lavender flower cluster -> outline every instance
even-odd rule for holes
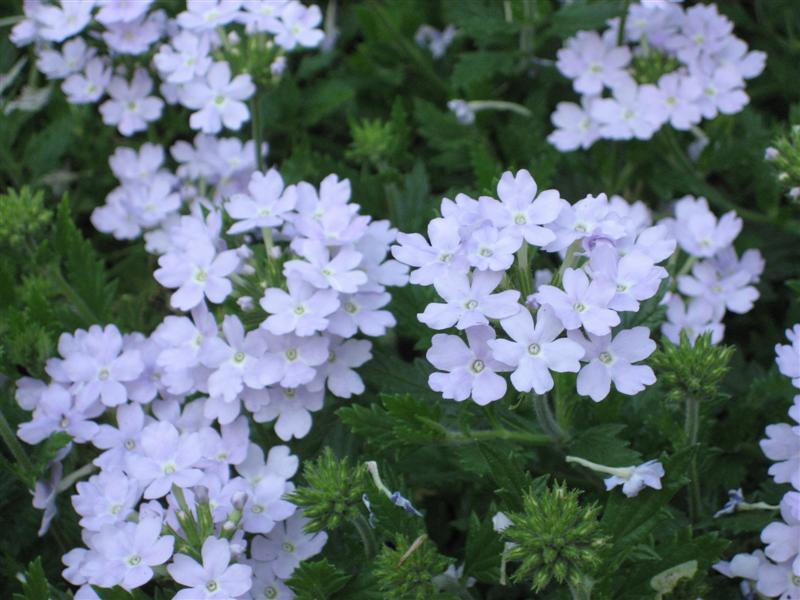
[[[562,74],[572,80],[573,89],[581,95],[580,103],[560,102],[551,118],[556,129],[547,139],[562,152],[589,147],[599,139],[625,140],[632,139],[648,140],[665,124],[679,130],[688,130],[704,119],[712,119],[719,114],[736,114],[750,101],[744,89],[746,80],[756,77],[764,70],[766,55],[759,51],[748,51],[748,45],[733,34],[733,23],[712,4],[699,4],[686,8],[668,0],[650,0],[629,5],[627,20],[612,19],[604,32],[579,31],[558,53],[556,66]]]
[[[196,335],[194,352],[169,347],[154,355],[160,336],[158,332],[149,340],[140,334],[122,335],[115,325],[95,326],[60,336],[58,358],[49,359],[46,368],[50,383],[25,377],[18,381],[17,402],[32,413],[32,420],[21,425],[17,435],[29,444],[36,444],[61,431],[73,440],[60,452],[53,465],[50,481],[38,483],[33,504],[46,510],[41,534],[55,515],[56,495],[96,468],[100,472],[77,484],[71,503],[79,516],[85,548],[75,548],[63,556],[65,579],[80,588],[75,597],[82,600],[100,598],[91,586],[132,590],[159,576],[168,576],[185,588],[175,598],[237,598],[289,597],[284,581],[301,560],[318,553],[326,541],[326,534],[308,535],[303,532],[304,516],[282,497],[294,488],[290,480],[297,470],[298,460],[285,445],[271,448],[266,459],[262,450],[250,441],[248,420],[241,416],[222,426],[206,416],[207,397],[186,398],[166,391],[182,368],[199,373],[205,368],[192,362],[200,348],[217,337],[213,317],[205,311],[205,334]],[[62,479],[61,462],[76,444],[91,444],[99,452],[92,462]],[[168,369],[159,377],[164,358],[175,358]],[[164,327],[179,324],[180,317],[167,317]]]
[[[650,212],[643,203],[628,204],[623,198],[590,195],[572,205],[555,190],[540,191],[529,172],[504,173],[497,187],[497,199],[485,195],[476,200],[463,194],[441,201],[441,217],[430,221],[427,240],[419,234],[400,234],[392,252],[396,259],[412,267],[410,283],[433,286],[444,302],[433,302],[417,317],[436,332],[454,327],[467,337],[443,333],[434,334],[427,358],[438,371],[430,376],[429,387],[458,402],[470,398],[482,406],[505,396],[508,382],[498,373],[511,372],[510,382],[518,392],[545,394],[555,386],[551,372],[577,372],[577,392],[597,402],[607,397],[613,385],[621,394],[635,395],[656,381],[651,367],[639,364],[657,348],[647,327],[640,326],[619,330],[621,312],[638,312],[641,303],[656,296],[669,272],[659,264],[670,258],[678,245],[689,254],[683,269],[693,266],[692,273],[679,275],[676,288],[690,299],[687,309],[679,293],[666,293],[661,300],[669,305],[664,334],[677,343],[682,330],[694,341],[700,333],[713,329],[716,343],[722,336],[725,311],[747,312],[758,295],[752,284],[764,269],[760,253],[751,249],[739,261],[731,245],[742,224],[732,212],[717,221],[704,199],[682,198],[675,205],[676,216],[653,225]],[[554,253],[563,261],[556,272],[544,269],[533,271],[528,259],[537,252]],[[515,255],[522,293],[512,287]],[[498,338],[494,323],[511,339]]]
[[[650,226],[648,210],[640,203],[632,207],[620,198],[608,199],[605,195],[589,196],[571,205],[555,190],[539,191],[529,171],[505,172],[496,188],[499,199],[483,196],[476,200],[463,194],[442,201],[441,216],[428,225],[429,242],[417,234],[398,236],[398,245],[391,248],[395,258],[415,268],[410,275],[411,284],[432,285],[445,302],[431,302],[418,319],[437,331],[454,326],[466,334],[467,344],[458,335],[436,334],[426,358],[440,371],[429,376],[431,388],[458,402],[470,397],[481,406],[503,398],[508,383],[499,373],[511,371],[510,381],[517,391],[544,394],[554,386],[551,372],[577,372],[579,393],[599,402],[608,395],[612,384],[624,394],[635,394],[656,381],[650,366],[636,365],[656,349],[646,327],[635,327],[612,334],[612,328],[620,324],[619,312],[638,310],[641,302],[655,295],[668,272],[658,264],[672,255],[676,245],[664,226]],[[530,249],[558,254],[564,259],[558,271],[537,270],[535,294],[527,257]],[[517,255],[521,279],[530,286],[525,295],[509,287],[508,272]],[[497,322],[510,339],[498,338],[491,322]]]
[[[737,554],[729,561],[723,561],[715,565],[715,569],[727,576],[742,579],[742,592],[747,597],[765,597],[789,600],[800,596],[800,395],[796,395],[788,413],[794,424],[781,423],[770,425],[766,428],[766,438],[760,442],[762,451],[773,463],[768,472],[776,484],[788,484],[792,488],[785,493],[778,507],[762,506],[763,503],[751,504],[745,502],[740,490],[731,491],[731,500],[721,513],[731,513],[740,510],[765,508],[770,509],[779,509],[781,519],[769,523],[761,533],[761,541],[766,545],[764,550]],[[790,345],[776,345],[776,362],[781,373],[791,379],[794,386],[800,389],[800,325],[796,325],[786,332]]]
[[[693,343],[700,334],[710,332],[712,344],[722,340],[724,333],[723,319],[727,311],[742,314],[750,311],[759,296],[756,286],[764,269],[764,259],[758,249],[748,249],[739,258],[732,244],[742,229],[742,221],[733,210],[718,218],[710,211],[706,198],[686,196],[674,203],[674,218],[666,219],[662,222],[670,228],[680,247],[689,257],[677,277],[677,292],[667,298],[667,321],[662,327],[662,333],[674,343],[678,343],[683,331]]]
[[[38,57],[37,67],[48,79],[63,80],[61,87],[71,104],[95,104],[108,97],[99,107],[104,123],[115,126],[122,135],[129,136],[147,129],[149,123],[161,118],[165,104],[178,104],[192,111],[189,122],[193,129],[212,134],[220,132],[223,127],[237,131],[251,116],[245,101],[255,93],[255,86],[249,73],[237,71],[232,59],[243,54],[242,40],[235,30],[226,33],[225,28],[240,25],[248,35],[247,42],[258,41],[257,52],[269,58],[269,70],[278,77],[286,65],[285,53],[302,47],[313,48],[322,42],[324,35],[318,27],[323,17],[317,5],[307,7],[296,0],[187,0],[186,9],[171,20],[163,10],[151,10],[153,0],[68,1],[46,4],[37,0],[24,0],[25,19],[14,27],[10,39],[18,46],[36,43]],[[160,97],[154,94],[154,73],[160,78]],[[134,72],[128,72],[129,57],[136,57]]]
[[[285,497],[298,464],[286,446],[272,447],[266,461],[260,448],[249,441],[249,420],[242,412],[242,403],[255,423],[271,422],[282,441],[305,436],[311,428],[311,413],[322,408],[326,389],[342,398],[363,392],[365,386],[355,369],[371,358],[371,343],[355,335],[381,335],[396,322],[384,306],[391,300],[385,286],[406,284],[408,268],[386,257],[397,232],[385,221],[371,221],[350,199],[350,183],[331,174],[318,188],[304,182],[286,186],[276,169],[261,174],[245,161],[235,176],[250,179],[242,192],[223,179],[191,203],[189,214],[179,215],[180,195],[175,189],[189,186],[195,176],[214,182],[213,173],[197,174],[207,164],[197,156],[230,141],[247,157],[255,156],[251,145],[199,135],[196,146],[180,146],[187,159],[175,175],[162,168],[163,149],[146,143],[138,152],[120,147],[110,161],[122,183],[121,194],[146,189],[142,211],[129,213],[130,236],[153,224],[146,234],[148,249],[160,255],[155,278],[172,290],[171,305],[191,315],[168,315],[149,337],[136,333],[123,336],[114,324],[61,335],[58,356],[47,363],[48,382],[23,378],[18,383],[17,402],[33,416],[19,428],[19,438],[34,445],[57,433],[66,433],[73,441],[52,466],[52,479],[37,486],[35,505],[46,510],[42,534],[55,514],[55,496],[97,467],[100,473],[78,483],[72,506],[81,517],[85,547],[66,554],[64,578],[81,587],[80,598],[96,598],[88,585],[134,589],[154,577],[153,568],[167,563],[170,577],[188,589],[176,597],[195,598],[202,588],[218,597],[254,597],[292,597],[283,582],[300,560],[320,551],[326,536],[303,534],[303,518]],[[61,462],[74,444],[93,444],[101,453],[86,468],[62,479]],[[238,283],[245,290],[249,279],[264,292],[258,299],[240,294],[233,311],[226,309],[221,324],[207,305],[224,303]],[[260,326],[248,332],[237,312],[252,316],[257,301],[263,311]],[[112,209],[108,205],[95,211],[94,221],[102,230]],[[249,244],[257,234],[266,246],[259,261]],[[223,209],[233,223],[223,235]],[[266,258],[266,272],[257,271]]]

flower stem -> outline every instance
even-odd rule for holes
[[[578,263],[580,256],[578,253],[582,246],[582,239],[577,239],[568,248],[564,259],[558,270],[554,276],[551,285],[556,287],[560,286],[563,278],[563,275],[566,269],[574,267]]]
[[[522,301],[526,302],[528,297],[533,293],[533,287],[528,256],[528,244],[524,239],[522,245],[516,254],[520,293],[522,294]]]
[[[377,543],[373,532],[364,516],[360,514],[358,514],[351,517],[350,521],[358,533],[364,548],[366,558],[370,559],[377,553]]]
[[[467,441],[465,442],[474,441],[499,440],[514,441],[536,445],[546,445],[550,443],[551,437],[547,435],[535,434],[522,431],[509,431],[502,428],[497,430],[472,431],[467,434],[462,434],[459,432],[448,432],[448,439],[456,442]]]
[[[32,474],[34,469],[32,464],[25,451],[17,439],[11,427],[1,409],[0,411],[0,436],[3,440],[16,461],[25,471]]]
[[[699,401],[693,396],[688,396],[686,400],[685,432],[687,440],[690,446],[694,446],[698,443],[700,412]],[[689,511],[691,520],[694,521],[697,519],[700,506],[700,485],[697,468],[697,461],[695,456],[693,456],[689,467],[690,482],[689,495]]]
[[[261,172],[265,172],[265,163],[262,151],[263,141],[263,133],[260,115],[260,104],[261,94],[255,93],[250,101],[252,136],[255,147],[255,154],[257,170]]]
[[[532,397],[534,408],[538,423],[542,429],[553,442],[560,444],[565,441],[566,436],[554,416],[546,395],[541,395],[533,393]]]
[[[624,42],[625,27],[628,15],[630,0],[625,0],[622,16],[620,20],[617,38],[617,46],[622,46]]]

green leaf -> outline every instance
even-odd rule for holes
[[[655,296],[641,303],[639,310],[635,312],[630,311],[622,313],[621,322],[618,328],[619,331],[637,326],[643,326],[647,327],[652,331],[657,331],[666,318],[667,306],[662,304],[662,300],[669,288],[669,280],[665,278]]]
[[[101,600],[150,600],[150,596],[138,589],[132,591],[128,591],[118,586],[111,588],[103,588],[92,585],[92,589],[100,596]]]
[[[475,514],[470,513],[465,551],[464,570],[465,575],[473,577],[482,582],[489,583],[498,583],[500,570],[500,559],[504,545],[498,534],[494,530],[492,521],[488,518],[481,520]]]
[[[363,437],[370,444],[382,450],[397,446],[415,446],[438,441],[444,437],[442,427],[438,425],[442,412],[437,405],[427,401],[415,398],[408,394],[381,395],[383,407],[373,404],[367,407],[356,405],[345,407],[337,411],[337,415],[355,433]]]
[[[578,0],[564,6],[554,14],[548,32],[563,39],[569,37],[582,30],[594,30],[603,28],[608,19],[621,16],[624,10],[625,4],[624,0],[603,0],[596,2],[589,0]]]
[[[104,262],[100,259],[89,241],[84,238],[72,220],[68,198],[64,197],[58,207],[55,232],[53,242],[54,247],[62,259],[62,269],[52,274],[57,288],[66,297],[70,309],[64,311],[70,318],[71,323],[65,324],[65,329],[71,328],[70,325],[85,327],[95,324],[107,323],[110,319],[110,311],[117,287],[116,281],[110,281],[105,269]]]
[[[442,397],[427,386],[428,377],[432,371],[431,365],[418,357],[411,362],[399,360],[396,354],[377,347],[373,352],[373,358],[359,371],[366,384],[371,388],[387,394],[400,394],[407,393],[421,399],[436,400]]]
[[[306,98],[304,120],[307,125],[315,125],[338,110],[343,105],[353,99],[355,92],[352,86],[344,81],[333,79],[325,82],[319,85],[308,93],[303,96]]]
[[[511,510],[522,510],[523,494],[531,485],[538,487],[547,485],[548,476],[541,476],[532,481],[526,471],[517,451],[505,451],[506,446],[491,445],[480,441],[478,445],[487,464],[492,477],[499,487],[497,491]]]
[[[437,205],[433,201],[431,197],[428,175],[423,162],[417,161],[411,170],[403,179],[402,190],[393,184],[387,186],[386,195],[392,218],[392,225],[404,232],[417,232],[424,231],[426,225],[436,214]]]
[[[612,423],[595,426],[579,432],[570,443],[570,453],[576,456],[589,459],[598,463],[614,467],[623,467],[638,464],[641,457],[639,453],[631,449],[628,441],[617,436],[625,429],[625,425]]]
[[[14,600],[51,600],[50,587],[41,562],[41,557],[37,557],[35,560],[28,564],[27,568],[23,576],[24,580],[22,584],[23,594],[15,593],[13,596]]]
[[[302,562],[287,582],[295,593],[297,600],[324,600],[330,598],[345,586],[351,577],[333,565],[326,559],[312,562]]]
[[[453,71],[452,80],[453,85],[462,88],[466,88],[474,84],[499,76],[513,74],[516,68],[514,55],[507,52],[478,51],[461,53]]]

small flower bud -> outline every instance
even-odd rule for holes
[[[232,495],[231,499],[231,503],[234,509],[238,511],[243,510],[247,500],[248,496],[245,492],[241,491],[237,491]]]
[[[248,312],[252,311],[255,307],[255,304],[253,298],[249,296],[243,296],[237,299],[237,304],[243,311]]]
[[[776,148],[772,147],[766,147],[764,155],[764,159],[768,161],[773,161],[779,156],[779,152]]]
[[[200,485],[194,488],[195,499],[198,504],[207,504],[209,501],[209,492],[207,487]]]

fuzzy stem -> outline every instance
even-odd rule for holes
[[[514,441],[536,445],[546,445],[550,443],[552,439],[550,435],[535,434],[522,431],[510,431],[502,429],[495,430],[473,431],[466,434],[460,432],[450,431],[447,432],[448,441],[457,442],[485,441],[496,440]]]
[[[24,449],[17,439],[10,425],[1,409],[0,411],[0,436],[3,440],[16,461],[27,473],[33,473],[33,466]]]
[[[582,246],[582,240],[580,239],[573,242],[568,248],[564,259],[558,270],[554,276],[551,285],[556,287],[560,286],[563,278],[563,275],[566,269],[574,267],[578,263],[580,256],[578,253]]]
[[[572,600],[590,600],[593,583],[591,580],[584,576],[582,576],[580,582],[569,582],[568,586],[569,588]]]
[[[522,300],[524,303],[533,292],[533,286],[531,278],[530,267],[528,255],[528,244],[524,239],[522,245],[516,255],[520,291],[522,295]]]
[[[685,432],[687,440],[690,446],[694,446],[698,443],[699,433],[700,409],[698,400],[693,396],[688,396],[686,400]],[[696,456],[692,458],[689,468],[690,481],[689,496],[689,511],[691,520],[694,521],[697,519],[700,507],[700,483],[698,477]]]
[[[255,147],[255,154],[257,170],[263,173],[265,170],[265,161],[262,153],[263,139],[263,132],[260,117],[260,104],[261,94],[256,92],[250,100],[252,136]]]
[[[364,548],[366,558],[370,559],[377,553],[377,543],[374,535],[366,519],[360,514],[356,514],[350,518],[350,521],[358,533]]]
[[[538,423],[542,429],[549,437],[553,441],[559,444],[563,442],[566,436],[553,415],[547,396],[533,393],[532,397],[534,408]]]
[[[630,0],[625,0],[625,3],[622,16],[620,20],[617,38],[617,46],[622,46],[624,42],[625,27],[628,15]]]

